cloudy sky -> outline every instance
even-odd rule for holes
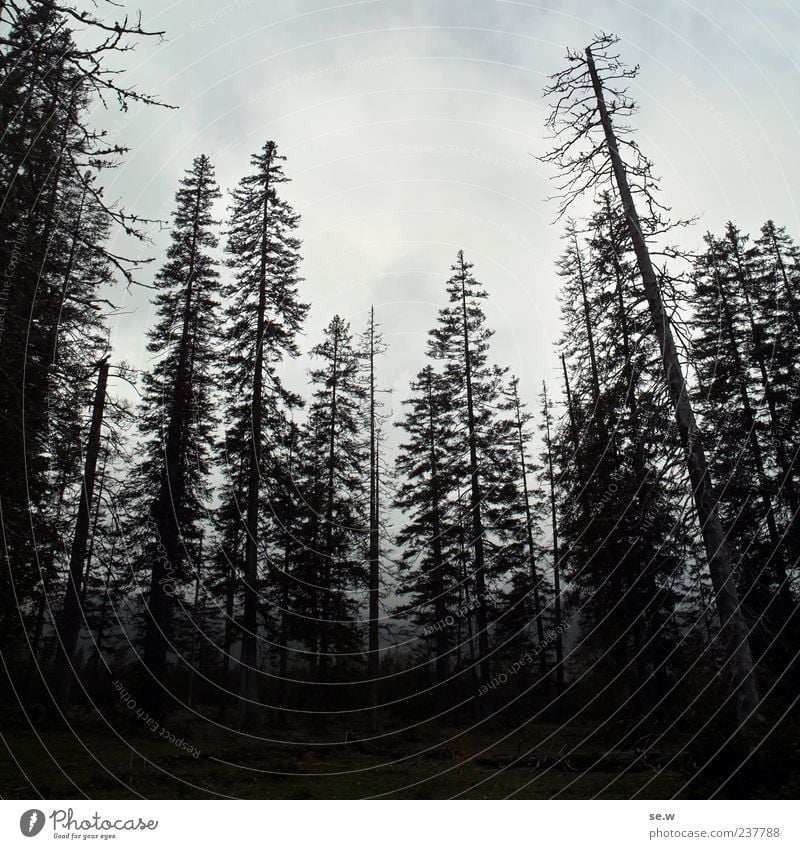
[[[798,236],[800,10],[795,0],[650,0],[628,3],[617,0],[369,0],[339,3],[328,0],[141,0],[144,24],[166,32],[164,43],[144,43],[128,58],[129,81],[179,107],[178,111],[134,110],[127,116],[98,116],[131,151],[108,190],[141,216],[168,217],[177,181],[194,156],[208,152],[227,191],[248,168],[248,156],[272,138],[287,157],[285,195],[302,217],[304,297],[313,304],[304,345],[308,349],[336,310],[360,330],[373,303],[390,347],[381,378],[400,397],[422,362],[426,333],[444,299],[444,285],[458,249],[463,248],[490,293],[489,320],[496,330],[495,359],[519,375],[526,398],[534,399],[543,379],[559,382],[551,349],[558,330],[555,265],[561,227],[551,225],[556,209],[546,202],[551,172],[534,158],[546,149],[542,92],[548,74],[561,69],[566,46],[581,48],[600,29],[619,33],[623,58],[642,67],[632,94],[641,102],[639,141],[663,178],[664,196],[680,217],[701,216],[686,242],[697,247],[705,228],[718,232],[729,218],[751,233],[769,216]],[[144,368],[143,331],[150,319],[145,291],[128,295],[114,334],[120,355]],[[155,233],[146,253],[162,259],[167,236]],[[306,363],[297,363],[289,379],[302,382]]]

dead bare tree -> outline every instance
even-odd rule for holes
[[[544,94],[554,102],[547,124],[554,147],[541,159],[559,168],[555,181],[560,218],[577,199],[613,186],[622,206],[662,358],[664,377],[674,410],[700,526],[723,635],[739,726],[743,725],[758,710],[759,700],[747,630],[736,588],[731,556],[717,511],[716,498],[705,455],[703,438],[692,408],[685,375],[676,346],[671,319],[664,307],[660,282],[653,263],[654,250],[649,242],[680,222],[669,222],[667,208],[658,200],[658,182],[652,173],[652,163],[641,153],[628,120],[636,112],[637,104],[627,95],[627,84],[638,74],[638,66],[628,68],[613,50],[619,38],[604,34],[597,37],[583,52],[567,52],[568,67],[554,75]]]

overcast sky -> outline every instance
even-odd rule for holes
[[[534,399],[543,378],[559,383],[551,348],[558,331],[556,260],[561,228],[550,225],[556,209],[547,203],[549,170],[534,158],[546,149],[542,92],[547,76],[563,67],[565,47],[582,48],[600,29],[619,33],[623,58],[642,67],[633,92],[641,104],[639,141],[663,179],[664,197],[681,217],[702,216],[687,243],[696,248],[705,229],[719,232],[729,218],[751,233],[769,216],[799,236],[797,189],[800,184],[798,117],[800,14],[796,0],[728,0],[619,2],[615,0],[366,0],[344,3],[309,0],[141,1],[144,24],[167,33],[163,44],[145,43],[127,57],[130,82],[181,108],[172,112],[150,109],[102,119],[131,150],[108,190],[141,216],[168,217],[179,177],[199,152],[210,154],[225,192],[249,169],[248,156],[272,138],[287,157],[285,195],[302,217],[304,297],[312,306],[303,348],[316,343],[322,327],[337,310],[361,330],[373,302],[390,348],[381,379],[400,396],[422,363],[427,330],[432,327],[457,250],[462,247],[491,294],[488,316],[496,332],[493,357],[520,376],[525,397]],[[117,350],[133,364],[144,368],[143,331],[150,320],[146,292],[138,290],[124,301],[127,311],[114,328]],[[162,259],[167,235],[156,233],[146,252]],[[289,379],[300,382],[306,363],[298,363]]]

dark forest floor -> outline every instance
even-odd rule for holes
[[[492,726],[423,726],[399,735],[385,732],[344,743],[347,727],[328,722],[323,728],[267,727],[253,737],[236,733],[185,712],[172,713],[164,722],[169,732],[184,741],[184,748],[161,738],[140,721],[117,716],[101,723],[96,716],[76,712],[70,716],[71,731],[64,726],[34,729],[17,717],[5,717],[2,726],[5,745],[0,752],[0,793],[5,798],[226,798],[347,799],[371,797],[440,799],[461,795],[465,798],[659,798],[703,796],[702,788],[682,790],[694,772],[685,757],[668,766],[626,762],[628,752],[616,763],[590,726],[531,725],[523,732]],[[184,750],[190,745],[201,751],[196,758]],[[569,751],[566,762],[557,755]]]

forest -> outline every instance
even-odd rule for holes
[[[219,183],[213,156],[200,150],[184,162],[167,220],[154,220],[111,198],[104,182],[130,152],[95,121],[94,109],[173,111],[159,96],[130,85],[120,70],[133,46],[165,36],[117,4],[42,0],[0,2],[0,253],[0,521],[3,565],[0,571],[0,792],[4,798],[496,798],[791,798],[799,789],[800,595],[800,248],[779,220],[746,234],[732,221],[688,247],[707,225],[670,209],[635,122],[638,67],[625,61],[624,42],[607,33],[571,47],[547,83],[546,153],[536,163],[552,180],[547,213],[562,237],[558,266],[540,272],[559,280],[560,325],[554,333],[559,372],[526,398],[517,375],[500,360],[486,306],[494,283],[465,243],[439,271],[436,323],[418,328],[425,335],[424,366],[402,388],[385,383],[392,309],[376,303],[357,324],[332,305],[321,336],[308,337],[303,214],[286,199],[294,164],[277,137],[240,151],[238,181]],[[143,368],[119,358],[111,329],[121,291],[143,289],[152,307]],[[169,231],[169,249],[149,263],[120,252],[113,231],[143,244],[158,227]],[[304,388],[285,377],[290,363],[306,366]]]

